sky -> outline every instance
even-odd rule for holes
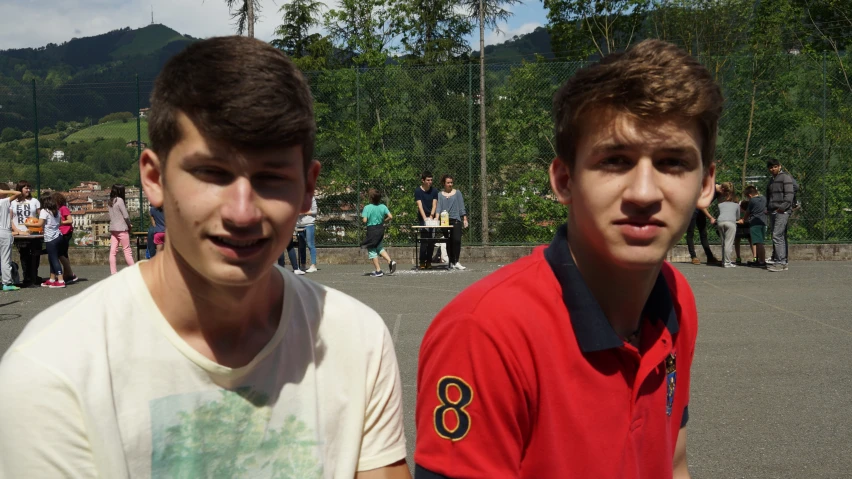
[[[155,23],[163,24],[181,33],[199,38],[236,33],[224,0],[1,0],[0,5],[0,50],[16,48],[39,47],[51,43],[59,44],[75,37],[93,36],[124,27],[139,28],[150,23],[152,6]],[[500,43],[516,35],[527,33],[546,23],[546,14],[540,0],[527,0],[528,4],[512,6],[514,17],[499,27],[504,33],[486,32],[486,44]],[[279,9],[285,0],[261,0],[262,6],[261,16],[256,26],[256,37],[268,41],[274,37],[273,32],[280,22]],[[478,50],[478,32],[469,39],[474,50]],[[326,5],[332,5],[335,1],[326,1]]]

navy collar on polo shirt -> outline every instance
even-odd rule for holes
[[[553,240],[544,253],[545,257],[553,271],[562,288],[563,300],[568,311],[571,322],[581,350],[585,353],[621,347],[625,344],[615,332],[598,303],[587,286],[572,257],[567,237],[567,225],[563,224],[558,230]],[[662,320],[672,336],[679,331],[679,324],[669,288],[661,271],[643,310],[643,315],[653,321]]]

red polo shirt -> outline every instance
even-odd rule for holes
[[[457,478],[671,478],[675,445],[681,426],[686,424],[691,367],[697,330],[697,317],[693,294],[684,277],[666,262],[645,307],[639,349],[625,343],[612,328],[573,262],[563,225],[550,247],[537,248],[531,255],[501,269],[468,288],[443,309],[428,328],[420,349],[416,414],[417,435],[415,457],[417,479],[440,477]]]

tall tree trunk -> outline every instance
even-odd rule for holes
[[[249,38],[254,38],[255,11],[254,10],[254,0],[246,0],[247,4],[247,34]]]
[[[487,183],[486,140],[486,121],[485,98],[485,54],[484,50],[485,14],[485,9],[484,1],[480,0],[479,7],[480,47],[480,171],[481,215],[481,236],[483,244],[488,244],[489,238],[488,206],[487,201],[488,196]]]

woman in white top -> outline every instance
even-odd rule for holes
[[[63,239],[59,230],[60,222],[59,207],[52,195],[48,195],[44,200],[39,216],[39,226],[44,227],[44,239],[50,266],[50,277],[48,281],[42,283],[41,287],[58,288],[65,288],[65,283],[61,263],[59,259],[59,252]]]
[[[32,187],[25,179],[17,183],[16,190],[21,193],[17,200],[11,201],[12,225],[13,236],[25,236],[30,234],[25,222],[27,218],[38,218],[41,205],[38,199],[32,197]],[[41,239],[28,239],[24,241],[20,241],[17,246],[21,260],[22,285],[38,284],[40,280],[38,274],[42,244]]]

